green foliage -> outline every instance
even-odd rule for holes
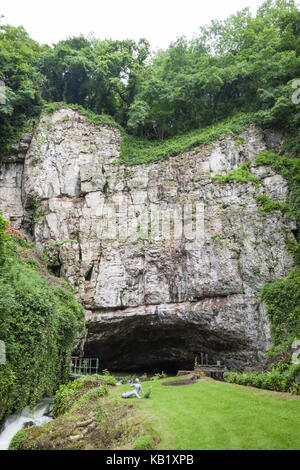
[[[300,273],[298,269],[294,267],[287,277],[264,286],[261,295],[267,306],[267,313],[271,321],[271,329],[274,345],[278,345],[292,336],[295,338],[300,336]]]
[[[249,171],[249,167],[251,166],[251,162],[245,162],[240,166],[236,169],[230,172],[225,175],[218,175],[211,177],[214,179],[219,183],[224,183],[228,182],[233,181],[244,183],[251,182],[258,186],[261,182],[260,183],[260,178],[253,175],[251,171]]]
[[[20,411],[27,404],[34,405],[45,395],[51,396],[57,389],[62,381],[66,381],[68,377],[70,356],[75,339],[83,327],[83,309],[77,302],[73,293],[62,288],[53,286],[37,272],[36,266],[32,267],[32,263],[26,263],[19,254],[24,250],[32,249],[30,245],[23,241],[9,237],[5,244],[6,258],[0,269],[0,321],[1,325],[0,338],[5,342],[7,363],[0,370],[0,390],[4,389],[5,405],[1,410],[2,416],[4,412]]]
[[[235,373],[225,372],[223,377],[226,382],[266,389],[280,391],[282,392],[287,391],[298,393],[297,383],[295,381],[295,375],[300,369],[300,364],[293,364],[286,368],[279,364],[278,367],[274,367],[271,371],[261,373],[257,372],[244,373],[240,374]]]
[[[122,399],[118,390],[118,397],[112,397],[113,388],[108,388],[104,382],[109,376],[92,375],[83,377],[60,388],[55,397],[59,417],[42,426],[29,427],[12,444],[13,450],[108,450],[123,447],[130,448],[133,441],[143,434],[156,436],[149,425],[145,423],[141,426],[140,416],[132,410],[133,405]],[[70,436],[76,436],[76,440],[70,439]]]
[[[39,266],[37,262],[34,258],[30,257],[27,259],[27,263],[32,269],[37,270],[38,270]]]
[[[292,81],[300,76],[299,43],[299,34],[300,14],[294,1],[265,1],[255,17],[251,15],[250,10],[246,8],[222,21],[212,21],[210,25],[200,28],[200,33],[189,42],[184,36],[173,42],[166,51],[159,51],[148,66],[140,74],[133,103],[129,108],[128,119],[128,126],[133,133],[147,137],[162,139],[197,128],[213,124],[239,112],[258,112],[257,120],[264,127],[277,127],[297,132],[299,128],[299,106],[292,103],[291,97],[293,92]]]
[[[286,241],[288,249],[294,256],[295,264],[299,267],[293,269],[286,278],[279,280],[267,285],[263,288],[261,296],[267,305],[267,313],[271,321],[271,328],[274,346],[284,345],[286,341],[294,338],[300,335],[300,274],[299,270],[300,262],[300,247],[294,237],[287,232]],[[300,228],[300,160],[292,157],[279,155],[272,151],[267,151],[259,154],[256,160],[256,165],[269,165],[277,173],[281,174],[288,182],[290,192],[287,204],[270,200],[267,196],[263,195],[257,196],[257,200],[262,206],[263,211],[271,213],[275,210],[279,210],[291,216],[296,220],[298,232]]]
[[[7,364],[0,364],[0,419],[2,419],[5,413],[7,406],[7,405],[9,398],[9,393],[15,382],[16,378],[15,374],[12,370],[10,365],[6,363]]]
[[[270,213],[273,214],[275,210],[279,210],[283,213],[287,213],[287,214],[291,212],[290,209],[289,205],[286,203],[282,203],[279,201],[274,201],[269,198],[264,194],[263,194],[256,196],[256,200],[261,206],[261,210],[266,213]]]
[[[123,140],[119,162],[128,165],[133,165],[165,160],[172,156],[178,155],[201,145],[208,145],[213,142],[226,135],[235,135],[244,130],[245,126],[254,120],[253,114],[239,114],[232,118],[218,124],[210,126],[206,128],[190,131],[183,135],[179,135],[163,141],[151,140],[144,138],[140,138],[129,135],[124,135]]]
[[[41,109],[41,95],[40,91],[42,83],[42,77],[38,70],[38,66],[39,56],[41,49],[37,42],[33,41],[22,27],[17,28],[7,25],[0,25],[0,78],[5,84],[5,91],[6,103],[0,106],[0,143],[3,150],[9,150],[8,143],[14,142],[18,142],[21,132],[25,129],[28,118],[32,118],[38,115]]]
[[[77,104],[73,104],[62,102],[52,102],[50,103],[45,103],[43,107],[43,112],[47,114],[51,114],[58,110],[63,109],[72,109],[79,112],[81,115],[85,116],[88,121],[98,126],[106,126],[110,127],[117,128],[123,132],[124,132],[122,127],[109,115],[105,114],[97,114],[90,110],[85,108],[82,106]],[[63,119],[64,122],[69,119],[67,115]]]
[[[82,400],[88,400],[102,396],[107,393],[106,385],[115,385],[116,381],[113,376],[93,374],[94,375],[89,375],[79,378],[64,385],[61,385],[55,395],[53,405],[53,413],[55,417],[65,413],[71,409],[76,401],[78,405],[82,404]]]
[[[107,395],[108,391],[106,385],[102,385],[100,386],[92,389],[83,394],[77,398],[75,395],[75,401],[71,407],[70,406],[70,411],[72,412],[77,410],[81,407],[93,401],[95,401],[94,402]]]
[[[34,168],[35,167],[41,163],[41,161],[39,157],[33,157],[31,160],[31,164]]]
[[[137,99],[130,105],[129,112],[129,118],[127,124],[128,130],[135,134],[143,134],[142,129],[145,127],[149,120],[150,113],[150,109],[149,105],[142,100]]]
[[[297,242],[293,235],[290,235],[290,230],[288,229],[286,230],[287,234],[285,241],[287,248],[289,252],[293,256],[295,264],[298,266],[300,266],[300,244],[298,243]]]
[[[269,165],[277,173],[287,180],[290,192],[287,203],[290,209],[290,213],[295,219],[300,234],[300,159],[286,156],[279,155],[272,151],[266,151],[259,154],[256,160],[256,165]]]
[[[235,142],[234,147],[237,148],[244,144],[245,143],[245,139],[240,137],[237,137],[235,140]]]
[[[61,385],[56,393],[54,398],[53,409],[54,417],[64,413],[69,410],[73,402],[74,397],[75,397],[80,389],[80,384],[76,381],[70,382],[65,385]]]
[[[153,381],[159,380],[167,377],[167,374],[166,373],[162,371],[160,374],[159,372],[157,373],[153,376],[152,376],[150,380]]]
[[[105,375],[106,376],[100,376],[102,380],[103,380],[106,385],[108,385],[112,386],[116,385],[117,380],[116,379],[116,378],[110,375],[109,376]]]
[[[43,97],[49,102],[63,101],[67,103],[74,103],[85,107],[98,114],[108,114],[116,118],[121,124],[126,116],[127,110],[134,96],[138,72],[142,67],[149,54],[149,45],[146,40],[142,39],[137,43],[131,40],[118,41],[108,40],[101,41],[92,37],[86,38],[80,36],[61,41],[51,48],[48,46],[44,47],[40,55],[39,71],[44,77]]]
[[[13,437],[9,445],[8,451],[9,450],[20,450],[27,440],[27,435],[25,429],[22,429],[16,433]]]
[[[57,241],[49,243],[49,245],[56,246],[61,246],[67,243],[76,243],[77,241],[78,240],[70,239],[64,239],[66,240]]]
[[[152,435],[148,434],[142,436],[136,440],[132,447],[132,450],[151,450],[155,449],[155,445],[154,440]]]
[[[214,241],[216,243],[222,246],[224,245],[224,243],[223,239],[225,238],[224,234],[220,233],[218,233],[214,235],[213,234],[212,238]]]
[[[5,257],[5,245],[8,239],[7,233],[6,232],[6,228],[8,224],[8,222],[3,218],[2,213],[1,211],[0,213],[0,266],[4,263]]]
[[[274,345],[269,349],[267,353],[267,357],[272,359],[274,358],[276,359],[277,357],[281,358],[276,361],[277,362],[282,361],[284,357],[286,363],[290,363],[291,357],[292,356],[291,349],[291,345],[292,343],[295,339],[294,335],[290,335],[292,336],[290,337],[284,341],[283,340],[280,344]]]

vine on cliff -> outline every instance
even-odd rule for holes
[[[262,291],[262,297],[265,301],[267,305],[267,313],[271,321],[271,327],[274,345],[275,346],[282,344],[287,340],[291,341],[300,336],[300,248],[299,244],[288,228],[286,242],[289,250],[294,255],[295,267],[286,278],[265,285]],[[272,151],[266,151],[260,153],[255,161],[258,166],[265,165],[270,166],[277,173],[287,180],[290,192],[287,204],[275,203],[261,196],[261,201],[267,211],[279,209],[289,213],[296,221],[297,229],[294,233],[295,235],[299,234],[300,224],[300,159],[284,155],[280,155]]]
[[[26,262],[26,255],[31,254],[34,250],[31,244],[23,240],[4,234],[5,226],[4,218],[0,216],[0,239],[4,239],[5,261],[0,267],[0,339],[5,342],[6,350],[6,364],[0,366],[0,400],[2,405],[0,413],[0,419],[6,412],[19,411],[28,404],[34,405],[45,395],[52,395],[58,388],[60,384],[68,379],[70,356],[74,341],[83,327],[83,309],[77,302],[73,293],[65,289],[60,285],[53,285],[48,278],[43,277],[32,262]]]

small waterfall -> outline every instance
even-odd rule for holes
[[[11,440],[16,433],[20,430],[26,427],[33,426],[39,426],[44,424],[52,420],[51,414],[52,406],[52,400],[49,398],[44,398],[41,402],[36,405],[33,409],[30,409],[29,406],[25,407],[23,411],[19,414],[14,414],[7,417],[4,422],[2,429],[0,433],[0,450],[7,450]]]

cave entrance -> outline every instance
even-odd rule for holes
[[[198,325],[185,322],[171,323],[161,323],[155,322],[146,324],[147,316],[133,320],[126,319],[119,325],[114,322],[96,323],[90,324],[88,335],[83,354],[87,357],[100,357],[100,368],[107,369],[111,371],[133,371],[150,373],[163,371],[167,373],[176,372],[180,370],[193,370],[196,361],[200,363],[201,354],[206,354],[210,364],[215,364],[219,361],[223,364],[233,354],[243,347],[243,342],[241,338],[230,337],[222,331],[211,331]]]

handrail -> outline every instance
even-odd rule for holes
[[[99,367],[99,358],[81,358],[73,356],[72,358],[71,356],[70,369],[70,373],[78,375],[84,375],[97,374]]]

